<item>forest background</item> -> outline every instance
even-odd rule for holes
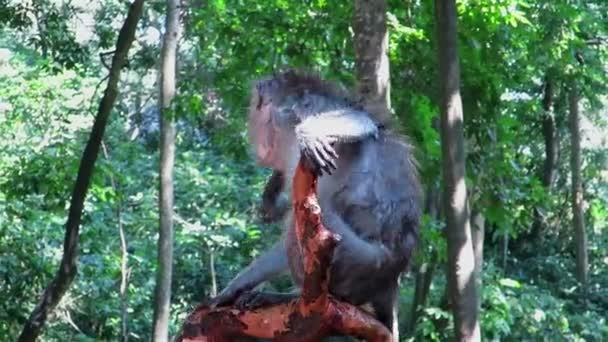
[[[487,340],[608,340],[608,28],[608,2],[600,0],[462,0],[457,2],[459,47],[466,155],[466,177],[474,242],[484,266],[478,268],[481,335]],[[269,171],[256,166],[247,145],[244,120],[251,81],[286,66],[305,68],[354,88],[357,83],[353,23],[360,1],[266,1],[194,0],[179,7],[180,34],[177,54],[176,91],[168,115],[175,122],[174,233],[168,329],[172,336],[194,304],[217,293],[244,266],[279,237],[279,226],[263,226],[256,217],[261,190]],[[131,3],[123,1],[0,0],[0,341],[16,340],[62,261],[67,214],[81,159],[107,81],[117,39]],[[153,333],[159,232],[159,175],[161,50],[167,10],[165,1],[146,1],[143,10],[122,73],[84,205],[78,244],[77,275],[42,329],[42,341],[150,340]],[[407,134],[415,147],[426,197],[420,246],[407,275],[402,276],[399,303],[400,339],[441,341],[455,334],[446,274],[449,263],[441,198],[442,172],[439,124],[440,92],[435,13],[432,1],[371,1],[379,9],[386,4],[387,54],[390,65],[390,105],[401,131]],[[290,284],[286,277],[270,286],[285,290]]]

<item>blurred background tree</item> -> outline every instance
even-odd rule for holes
[[[461,0],[456,2],[466,157],[466,182],[473,229],[483,232],[483,268],[479,275],[481,337],[491,340],[608,340],[608,88],[608,2],[600,0],[573,1],[559,0]],[[305,68],[356,89],[360,78],[357,64],[355,15],[358,3],[320,0],[298,2],[275,0],[263,2],[194,0],[179,7],[183,26],[177,65],[177,91],[173,106],[176,130],[175,193],[175,231],[169,333],[174,334],[191,306],[214,293],[280,234],[277,226],[263,226],[255,220],[256,205],[267,170],[257,168],[247,150],[244,118],[251,81],[286,66]],[[62,256],[67,211],[79,164],[107,78],[119,31],[131,3],[123,0],[98,1],[0,0],[0,285],[0,341],[15,341],[45,287],[55,275]],[[50,316],[40,338],[45,341],[151,340],[155,278],[157,268],[159,156],[159,77],[161,40],[165,30],[166,2],[147,0],[119,85],[119,93],[108,123],[83,209],[77,277]],[[440,91],[435,13],[432,1],[386,1],[387,59],[390,64],[390,106],[400,129],[409,135],[415,147],[426,194],[421,241],[411,272],[403,277],[399,303],[400,339],[441,341],[455,335],[445,277],[447,254],[444,211],[439,201],[442,184],[439,126]],[[287,277],[271,285],[281,290],[289,286]],[[570,124],[576,113],[578,129]]]

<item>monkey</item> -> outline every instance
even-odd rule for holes
[[[266,213],[267,222],[283,218],[284,233],[280,241],[239,273],[216,298],[211,301],[212,306],[233,304],[241,308],[254,308],[293,299],[298,293],[271,293],[253,290],[260,284],[289,270],[294,283],[299,286],[303,280],[302,254],[298,247],[293,215],[279,199],[282,193],[291,191],[291,179],[301,157],[306,167],[318,176],[317,194],[322,213],[322,224],[341,238],[334,252],[330,273],[329,292],[337,299],[365,308],[390,330],[393,322],[393,307],[398,295],[398,278],[406,269],[413,250],[417,244],[421,212],[421,192],[412,148],[405,138],[393,131],[382,116],[365,110],[364,106],[344,89],[315,75],[289,70],[256,82],[252,89],[251,101],[248,116],[248,133],[258,165],[274,170],[263,194],[261,213]]]

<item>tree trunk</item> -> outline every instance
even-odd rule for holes
[[[211,281],[211,289],[210,293],[211,297],[212,298],[216,297],[218,292],[217,283],[217,278],[215,268],[215,251],[212,249],[210,249],[209,256],[209,262]]]
[[[175,137],[174,114],[171,106],[176,90],[176,64],[177,46],[180,32],[178,4],[178,0],[167,0],[167,15],[161,55],[160,86],[160,120],[161,124],[160,141],[160,182],[159,205],[159,220],[158,263],[155,294],[154,327],[153,337],[154,341],[167,341],[170,312],[171,287],[173,252],[173,174],[175,151]]]
[[[388,32],[386,20],[387,5],[385,0],[355,0],[353,19],[355,62],[359,93],[363,98],[366,108],[374,113],[381,113],[390,111],[390,79],[388,53]]]
[[[558,142],[555,118],[553,114],[554,92],[554,88],[553,81],[547,76],[542,104],[543,110],[543,122],[542,127],[545,144],[545,161],[543,166],[542,183],[547,189],[551,188],[555,175],[558,150],[559,147]]]
[[[448,280],[453,311],[456,337],[458,341],[480,341],[480,332],[478,317],[478,305],[477,288],[475,280],[475,258],[469,220],[469,214],[465,181],[465,160],[462,104],[460,96],[459,64],[457,46],[457,16],[455,0],[435,0],[439,59],[439,73],[441,88],[441,131],[442,163],[444,183],[444,203],[447,221],[448,257]]]
[[[407,328],[410,335],[414,336],[417,320],[426,304],[432,281],[437,265],[437,251],[433,250],[428,260],[423,262],[415,271],[415,284],[413,301],[410,316],[409,324]],[[434,184],[430,184],[428,188],[426,196],[425,211],[429,216],[435,220],[439,220],[441,201],[441,196],[439,187]]]
[[[507,273],[508,262],[509,248],[509,233],[505,231],[503,234],[501,242],[502,258],[502,266],[503,274]]]
[[[129,337],[128,322],[128,283],[130,275],[130,270],[128,266],[128,249],[122,217],[122,202],[119,198],[119,202],[117,206],[117,216],[121,250],[121,281],[119,291],[121,302],[121,342],[127,342]]]
[[[353,23],[356,73],[358,84],[358,93],[362,98],[365,108],[375,114],[382,123],[389,119],[390,107],[390,72],[388,54],[388,33],[386,16],[387,8],[386,0],[355,0],[353,18]],[[399,299],[394,302],[393,313],[393,337],[395,341],[399,341],[398,307]]]
[[[130,270],[128,266],[128,247],[124,227],[122,214],[123,210],[122,199],[118,197],[116,208],[116,217],[120,242],[121,260],[121,278],[119,290],[119,294],[121,305],[121,327],[120,342],[127,342],[129,334],[128,329],[128,282],[130,274]],[[121,193],[121,189],[112,175],[110,175],[110,182],[115,193]],[[104,157],[108,160],[110,160],[110,155],[105,143],[102,140],[102,145],[101,145]]]
[[[414,296],[412,305],[408,330],[409,334],[413,336],[415,333],[415,329],[417,321],[421,314],[426,304],[437,262],[436,258],[436,254],[433,254],[430,261],[422,263],[415,272],[415,283]]]
[[[559,146],[559,142],[557,136],[556,124],[553,112],[554,96],[554,83],[550,75],[546,75],[543,99],[542,101],[543,113],[542,131],[545,144],[545,158],[542,170],[541,181],[543,186],[546,190],[548,195],[550,192],[555,175],[557,164],[557,157]],[[534,217],[530,240],[537,242],[542,235],[544,228],[543,218],[538,208],[534,209]]]
[[[77,260],[79,230],[84,203],[106,126],[118,92],[117,86],[119,81],[121,68],[126,64],[129,49],[134,38],[137,25],[142,12],[143,0],[136,0],[131,5],[126,19],[119,33],[116,46],[116,50],[109,73],[107,86],[97,112],[90,136],[82,156],[76,180],[72,194],[66,227],[62,259],[58,270],[54,278],[48,285],[24,326],[18,341],[35,341],[40,334],[49,314],[57,305],[71,284],[77,273],[76,258]]]
[[[471,216],[471,233],[472,237],[474,254],[475,264],[475,276],[477,283],[478,293],[480,299],[481,295],[483,268],[483,254],[485,231],[485,217],[478,211],[474,210]]]
[[[583,209],[583,190],[581,176],[581,142],[579,122],[580,121],[579,108],[579,102],[580,98],[574,81],[569,94],[569,114],[571,141],[571,156],[570,160],[571,172],[571,200],[573,216],[573,225],[575,237],[576,253],[576,277],[582,288],[583,297],[586,297],[588,273],[587,237],[585,227]]]

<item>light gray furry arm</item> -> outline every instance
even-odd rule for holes
[[[346,109],[334,110],[311,115],[307,117],[298,124],[295,129],[296,135],[299,140],[308,139],[328,139],[332,142],[351,142],[358,141],[371,136],[377,137],[378,133],[378,128],[374,121],[370,118],[369,114],[364,112]]]
[[[335,143],[349,143],[363,140],[371,136],[378,137],[378,128],[373,120],[364,112],[347,109],[339,109],[335,110],[317,112],[304,116],[304,118],[295,128],[296,137],[306,166],[320,177],[324,173],[331,174],[337,167],[336,159],[338,158],[335,148]]]
[[[213,307],[232,303],[238,296],[244,292],[252,289],[264,281],[269,280],[283,273],[288,268],[286,250],[283,241],[279,241],[267,252],[253,262],[236,276],[218,296],[211,301]]]
[[[286,259],[286,251],[283,241],[279,241],[268,251],[262,255],[237,275],[231,283],[232,284],[236,283],[243,287],[252,288],[264,281],[269,280],[277,276],[288,269],[288,265]]]

